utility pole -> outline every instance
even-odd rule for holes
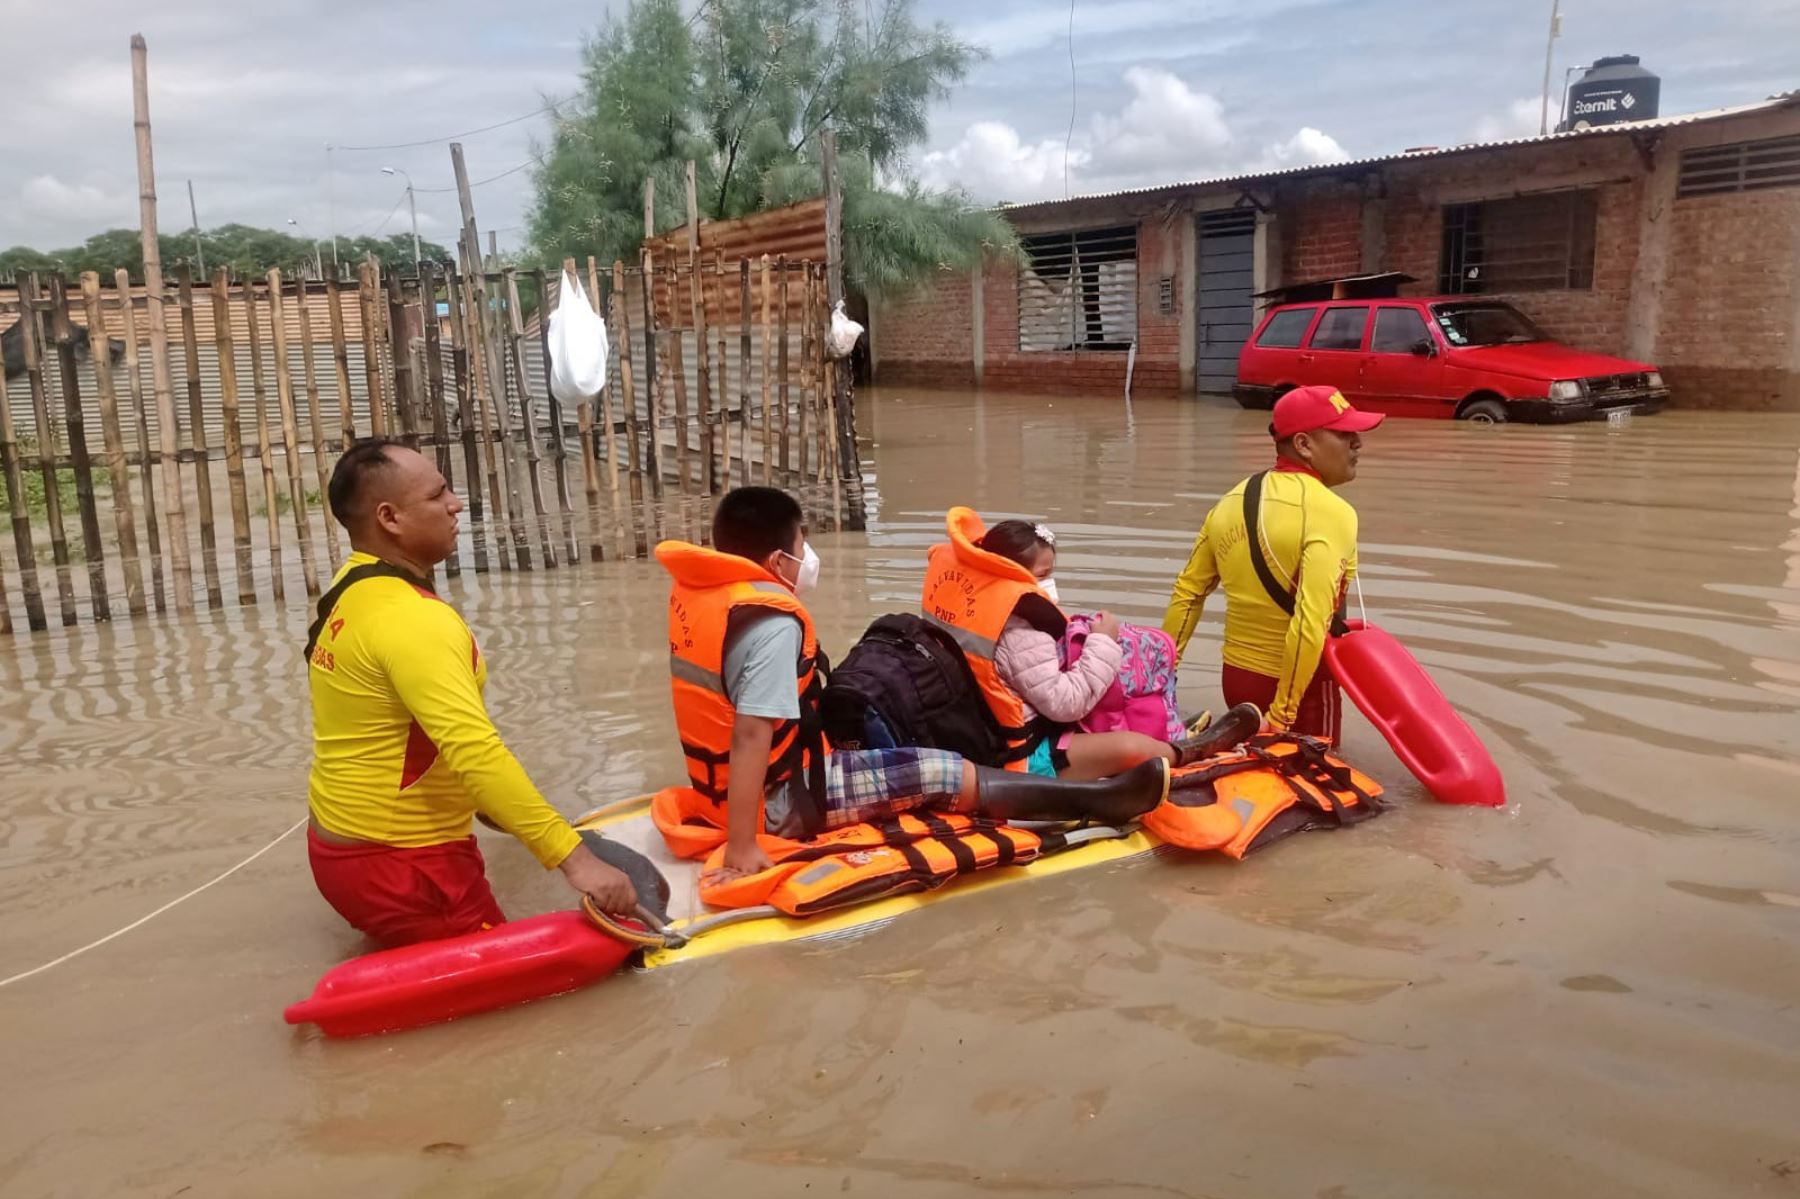
[[[329,235],[333,251],[334,275],[341,275],[335,219],[335,190],[333,152],[332,143],[325,143],[327,162],[326,180],[327,184],[328,224]]]
[[[203,253],[194,189],[190,178],[187,182],[187,190],[190,203],[190,211],[192,223],[192,234],[196,257],[196,263],[199,274],[204,275],[206,270]]]
[[[416,274],[422,274],[421,260],[420,243],[418,231],[414,184],[409,174],[403,169],[391,167],[381,167],[382,173],[392,176],[397,174],[406,179],[406,194],[411,222],[412,239]]]
[[[1554,44],[1561,31],[1560,0],[1552,0],[1552,9],[1547,40],[1542,90],[1542,99],[1540,123],[1540,136],[1548,134],[1548,109]]]

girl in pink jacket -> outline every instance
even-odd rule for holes
[[[1104,778],[1160,756],[1179,767],[1209,756],[1256,732],[1262,718],[1251,705],[1247,713],[1234,712],[1205,733],[1171,741],[1136,731],[1082,732],[1074,728],[1094,711],[1118,678],[1124,658],[1118,617],[1102,611],[1093,618],[1082,653],[1066,665],[1059,640],[1016,615],[1006,621],[993,658],[1001,680],[1024,702],[1027,724],[1039,718],[1055,726],[1036,740],[1028,764],[1032,773],[1080,779]],[[983,549],[1014,561],[1034,573],[1051,602],[1058,602],[1054,573],[1056,559],[1055,536],[1045,525],[1007,519],[991,526],[977,544]]]

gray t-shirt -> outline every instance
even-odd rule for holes
[[[727,696],[738,713],[777,720],[795,720],[800,717],[796,670],[804,641],[800,620],[784,612],[770,611],[741,626],[726,642],[723,674]],[[765,830],[780,836],[797,837],[802,833],[786,783],[765,793]]]

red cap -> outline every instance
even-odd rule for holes
[[[1364,432],[1374,429],[1385,419],[1384,415],[1360,411],[1350,405],[1337,388],[1327,385],[1315,385],[1296,388],[1283,395],[1274,406],[1272,427],[1275,440],[1283,440],[1298,433],[1324,429],[1340,432]]]

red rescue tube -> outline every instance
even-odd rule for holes
[[[1399,641],[1385,631],[1361,621],[1349,621],[1349,632],[1325,640],[1324,663],[1355,705],[1383,735],[1399,759],[1440,803],[1499,806],[1505,802],[1504,782],[1499,769],[1478,736],[1458,714],[1422,666]]]
[[[603,978],[618,969],[636,948],[596,929],[579,911],[559,911],[517,921],[463,936],[379,951],[340,964],[323,975],[310,998],[287,1007],[284,1014],[288,1024],[315,1023],[329,1036],[352,1037],[413,1028],[570,991]]]

